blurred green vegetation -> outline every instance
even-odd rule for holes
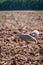
[[[38,43],[42,43],[43,45],[43,40],[38,40]]]
[[[43,10],[43,0],[0,0],[0,10]]]
[[[2,3],[6,1],[7,0],[0,0],[0,3]]]

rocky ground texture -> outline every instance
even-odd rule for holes
[[[0,65],[43,65],[43,12],[35,12],[37,11],[34,12],[30,11],[32,12],[28,11],[27,12],[25,11],[26,12],[18,11],[20,12],[16,11],[17,12],[11,11],[0,11]],[[16,38],[15,40],[15,34],[22,33],[29,34],[34,30],[36,29],[40,31],[40,33],[37,44],[33,42],[29,43],[28,43],[24,41],[20,41],[19,39],[19,42]]]

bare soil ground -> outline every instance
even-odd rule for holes
[[[25,11],[26,12],[20,11],[15,11],[17,12],[11,11],[0,11],[0,65],[43,65],[43,12],[39,12],[35,11],[33,12],[31,11],[32,12],[28,11],[27,12]],[[32,32],[32,31],[36,29],[40,31],[40,36],[39,36],[37,44],[33,42],[29,43],[28,43],[24,41],[17,41],[15,38],[15,34],[22,33],[28,34]]]

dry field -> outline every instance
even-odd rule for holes
[[[43,10],[42,12],[38,11],[40,12],[36,11],[0,11],[0,65],[43,65]],[[15,39],[15,34],[22,33],[29,34],[34,30],[36,29],[39,30],[40,33],[37,44],[33,42],[29,43],[28,43],[24,41],[17,41],[17,39]]]

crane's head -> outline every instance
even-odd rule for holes
[[[33,37],[38,38],[39,35],[39,31],[38,30],[34,30],[31,34]]]

